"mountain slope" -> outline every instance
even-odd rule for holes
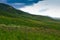
[[[38,26],[36,27],[41,27],[42,26],[47,28],[51,27],[57,27],[57,25],[60,29],[59,25],[60,27],[60,25],[57,24],[60,24],[60,22],[57,22],[53,19],[49,17],[45,16],[33,15],[27,13],[20,10],[16,10],[16,9],[6,4],[0,3],[0,23],[3,24],[14,24],[27,26],[33,27]],[[56,25],[55,26],[55,24],[56,24]],[[50,27],[48,27],[48,26],[49,26]]]
[[[20,10],[18,10],[6,4],[0,3],[0,39],[3,40],[60,40],[60,22],[57,21],[49,17],[45,16],[38,15],[34,15],[24,12]]]
[[[51,18],[45,16],[41,16],[33,15],[27,13],[20,10],[16,10],[16,9],[6,4],[0,3],[0,15],[6,16],[10,16],[11,17],[12,16],[13,17],[17,16],[15,17],[22,17],[20,16],[25,17],[33,19],[30,17],[32,17],[36,19],[40,19],[38,18],[42,19],[46,18],[51,20]]]

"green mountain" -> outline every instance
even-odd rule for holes
[[[26,12],[24,12],[20,10],[18,10],[6,4],[0,3],[0,39],[3,40],[60,40],[60,33],[59,35],[60,31],[60,22],[47,16],[35,15],[30,14]]]
[[[3,14],[3,16],[12,17],[24,17],[28,18],[33,19],[34,18],[35,20],[37,19],[41,20],[42,19],[48,18],[45,20],[53,20],[50,18],[45,16],[41,16],[33,15],[27,13],[20,10],[16,10],[16,9],[8,5],[0,3],[0,13],[1,17]],[[32,17],[33,17],[33,18],[32,18]]]

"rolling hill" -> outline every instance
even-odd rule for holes
[[[60,22],[55,20],[56,19],[53,19],[47,16],[35,15],[30,14],[26,12],[24,12],[20,10],[18,10],[6,4],[0,3],[0,39],[3,40],[60,40],[60,33],[59,35],[60,31]]]

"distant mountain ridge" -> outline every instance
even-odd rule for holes
[[[0,15],[9,16],[15,16],[13,17],[17,16],[16,17],[22,16],[26,17],[30,16],[40,18],[38,17],[42,17],[43,20],[45,18],[43,17],[50,18],[50,17],[45,16],[33,15],[30,14],[22,11],[20,10],[18,10],[6,4],[0,3]]]

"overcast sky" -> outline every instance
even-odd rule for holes
[[[0,2],[6,3],[13,6],[14,7],[20,10],[22,10],[26,12],[28,12],[32,14],[41,15],[46,15],[52,17],[56,17],[60,18],[60,0],[42,0],[44,1],[38,0],[0,0]]]

